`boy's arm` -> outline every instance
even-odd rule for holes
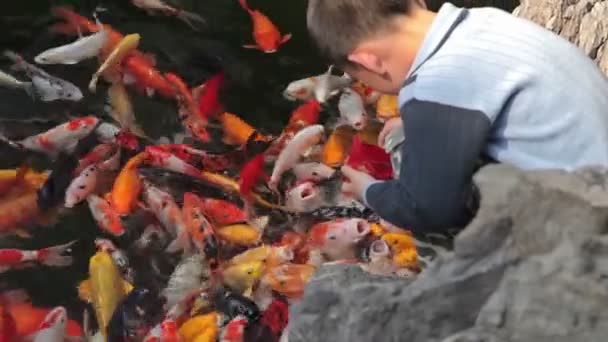
[[[393,224],[420,232],[463,225],[469,219],[466,208],[467,202],[473,191],[472,176],[478,159],[484,147],[490,131],[491,122],[483,112],[414,99],[404,105],[401,109],[404,120],[405,141],[402,145],[402,157],[399,180],[372,183],[363,190],[363,198],[367,205],[374,209],[380,216]]]

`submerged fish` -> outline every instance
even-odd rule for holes
[[[27,76],[31,79],[33,92],[40,100],[47,102],[58,100],[79,101],[83,98],[83,95],[79,88],[73,84],[67,81],[51,75],[39,68],[25,61],[22,57],[15,53],[8,50],[4,52],[4,56],[10,59],[14,64],[13,68],[17,70],[25,72]]]
[[[89,279],[82,282],[78,287],[79,297],[93,305],[98,324],[103,336],[107,337],[107,327],[115,310],[118,305],[128,294],[133,289],[132,285],[123,280],[118,269],[109,253],[105,251],[99,251],[89,260]]]
[[[37,55],[34,59],[37,64],[67,64],[69,65],[78,63],[83,60],[97,56],[104,45],[105,45],[108,38],[108,32],[104,29],[102,24],[98,21],[97,22],[100,28],[97,32],[89,36],[79,38],[75,41],[71,43],[57,47],[49,49]]]
[[[198,289],[202,289],[206,287],[205,285],[210,279],[211,275],[209,267],[203,255],[199,254],[195,254],[183,260],[175,269],[171,276],[166,288],[163,290],[162,294],[166,300],[166,307],[171,308],[180,302],[185,296]]]
[[[58,267],[70,266],[72,262],[72,256],[64,256],[63,254],[68,251],[75,241],[71,241],[71,242],[64,244],[37,250],[2,249],[0,249],[0,273],[4,272],[12,268],[21,267],[33,263],[38,263],[44,265]]]
[[[123,84],[119,82],[115,82],[108,89],[107,106],[106,111],[122,128],[127,130],[140,137],[145,137],[145,134],[142,128],[137,124],[136,119],[130,99],[127,91]]]
[[[22,89],[31,96],[35,98],[36,95],[34,86],[32,82],[24,82],[19,80],[7,73],[0,71],[0,86],[17,89]]]
[[[116,45],[114,49],[99,68],[93,75],[90,82],[88,87],[90,91],[94,93],[96,90],[97,81],[100,75],[106,73],[111,69],[115,69],[109,72],[114,72],[118,65],[120,65],[126,56],[133,51],[136,50],[140,40],[140,34],[130,34],[121,39],[121,41]]]
[[[158,12],[162,13],[169,16],[174,16],[188,25],[194,30],[198,30],[194,23],[205,23],[205,19],[199,15],[195,13],[176,8],[167,4],[163,1],[159,0],[131,0],[132,4],[139,8],[145,10],[148,14],[152,15]]]
[[[239,0],[241,7],[250,14],[253,22],[253,36],[256,43],[255,45],[244,45],[245,48],[257,49],[267,53],[273,53],[277,51],[280,46],[291,39],[291,34],[286,34],[283,37],[277,28],[268,17],[257,10],[251,10],[247,4],[247,0]]]

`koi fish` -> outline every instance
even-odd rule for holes
[[[146,137],[146,136],[142,128],[137,124],[136,119],[128,93],[125,87],[119,82],[112,84],[108,89],[106,112],[124,129],[125,129],[140,137]]]
[[[319,223],[313,226],[309,233],[309,242],[313,248],[318,248],[322,253],[328,257],[330,261],[345,259],[355,259],[354,248],[355,244],[367,236],[370,232],[370,226],[367,221],[360,219],[337,219],[333,221]]]
[[[363,100],[365,104],[371,105],[376,103],[382,94],[360,81],[357,81],[352,84],[351,88],[360,95]]]
[[[123,81],[127,80],[126,84],[130,84],[129,80],[133,80],[138,90],[150,96],[155,93],[157,93],[168,98],[173,98],[175,94],[173,87],[148,60],[140,55],[134,53],[126,57],[123,61],[122,65],[124,76]]]
[[[88,116],[74,119],[68,122],[55,127],[45,132],[24,139],[20,141],[9,141],[4,138],[2,138],[10,144],[19,148],[43,153],[54,159],[61,152],[68,154],[72,154],[78,144],[79,140],[89,135],[99,123],[99,119],[93,116]]]
[[[123,236],[125,229],[118,213],[108,201],[94,194],[92,194],[87,197],[88,204],[93,217],[100,228],[104,231],[115,236]]]
[[[247,218],[246,212],[236,205],[230,202],[218,199],[208,198],[203,198],[201,201],[201,207],[204,214],[211,222],[215,226],[225,226],[237,223],[246,222]]]
[[[0,197],[12,192],[12,191],[16,186],[20,186],[24,190],[39,188],[45,182],[48,175],[45,173],[38,173],[33,171],[26,166],[22,166],[16,170],[0,170]]]
[[[191,318],[182,324],[179,329],[179,332],[184,342],[215,342],[219,333],[219,328],[218,326],[220,318],[216,312],[212,312],[204,315],[199,315]]]
[[[205,118],[213,117],[214,116],[221,112],[223,106],[221,103],[219,95],[219,91],[224,81],[224,73],[220,72],[212,77],[206,82],[203,90],[198,98],[198,103],[199,113]]]
[[[166,287],[162,292],[163,297],[166,299],[166,308],[172,308],[181,302],[180,301],[195,290],[205,287],[205,284],[210,280],[211,274],[209,267],[205,260],[204,256],[200,254],[196,254],[184,259],[176,267],[170,277]]]
[[[346,165],[358,170],[369,174],[376,179],[387,180],[393,178],[393,171],[390,159],[390,155],[386,153],[384,149],[378,146],[364,143],[362,141],[358,136],[354,136],[349,156],[346,161]]]
[[[382,235],[381,239],[387,243],[393,253],[393,261],[397,266],[413,269],[418,269],[418,262],[416,248],[414,239],[411,233],[390,232]]]
[[[244,293],[248,291],[250,292],[255,283],[259,280],[262,275],[264,268],[264,263],[260,261],[252,261],[234,265],[230,265],[220,271],[223,283],[232,290],[238,293]]]
[[[117,214],[122,215],[129,214],[135,206],[140,193],[143,186],[136,169],[148,159],[147,153],[142,152],[131,158],[125,165],[116,178],[111,191],[110,198],[110,202]]]
[[[140,34],[130,34],[121,39],[121,41],[116,45],[114,49],[99,68],[93,75],[90,82],[88,87],[91,92],[95,93],[98,79],[101,74],[108,72],[111,68],[115,70],[121,64],[125,57],[133,51],[137,49],[140,39]]]
[[[81,283],[78,287],[79,297],[83,300],[92,304],[95,311],[96,318],[101,332],[105,339],[107,335],[107,328],[113,314],[117,306],[129,293],[133,289],[132,285],[122,279],[121,275],[110,254],[105,251],[99,251],[89,259],[89,278]]]
[[[224,112],[218,116],[218,119],[221,123],[224,135],[223,140],[226,144],[235,145],[241,147],[245,146],[256,134],[259,134],[257,130],[236,115],[228,112]]]
[[[89,194],[93,191],[96,185],[97,179],[98,167],[95,165],[91,165],[85,169],[72,181],[68,187],[66,192],[64,204],[66,208],[73,208],[77,204],[81,202],[86,199]]]
[[[5,306],[4,303],[0,303],[1,304],[0,309],[0,342],[9,342],[13,341],[17,339],[17,329],[15,320]]]
[[[247,318],[243,316],[239,315],[229,321],[220,335],[219,342],[244,342],[245,334],[245,329],[249,322]]]
[[[34,338],[34,342],[63,342],[66,337],[67,319],[67,310],[63,307],[59,306],[50,311],[47,315],[42,323],[40,324],[39,329]]]
[[[343,125],[334,129],[323,148],[322,159],[323,164],[332,167],[338,167],[342,165],[348,156],[355,131],[349,125]]]
[[[354,128],[358,130],[362,129],[367,124],[368,116],[362,99],[360,95],[350,88],[346,88],[343,92],[338,103],[338,107],[342,121],[350,125]]]
[[[16,89],[21,89],[25,91],[29,95],[34,98],[36,97],[36,90],[32,82],[24,82],[19,80],[7,73],[0,71],[0,86]]]
[[[27,192],[5,197],[0,203],[0,233],[7,233],[14,232],[15,229],[33,223],[43,222],[45,218],[42,214],[42,212],[38,205],[38,195],[36,190],[30,190]]]
[[[178,331],[177,324],[174,319],[170,318],[165,318],[162,322],[153,328],[146,336],[143,340],[143,342],[182,342],[181,338]]]
[[[96,33],[89,36],[79,38],[75,41],[71,43],[57,47],[49,49],[37,55],[34,59],[37,64],[64,64],[69,65],[76,64],[84,60],[97,56],[108,39],[108,31],[104,29],[102,24],[96,19],[99,29]]]
[[[225,315],[230,319],[232,319],[240,315],[245,317],[252,322],[258,320],[261,315],[260,311],[255,302],[243,295],[229,291],[217,291],[214,296],[213,299],[216,305],[217,310]]]
[[[384,126],[382,122],[375,120],[369,120],[367,125],[361,130],[358,130],[357,135],[361,140],[363,142],[367,144],[374,145],[378,145],[378,137]]]
[[[185,223],[188,228],[191,237],[197,250],[204,253],[207,259],[214,263],[217,262],[217,258],[219,257],[219,244],[215,234],[214,227],[207,219],[203,213],[203,207],[202,200],[194,194],[189,192],[184,194],[184,197],[182,211]]]
[[[229,264],[235,265],[250,262],[259,261],[264,262],[266,267],[273,267],[291,261],[294,256],[290,246],[276,246],[262,245],[262,246],[250,249],[242,253],[237,255],[230,259]]]
[[[4,52],[4,56],[11,60],[14,64],[13,67],[15,70],[22,71],[31,79],[33,92],[36,96],[35,97],[45,102],[49,102],[57,100],[79,101],[83,98],[83,94],[77,86],[67,81],[49,74],[43,70],[27,62],[19,55],[14,52],[8,50]]]
[[[286,191],[285,198],[285,206],[289,211],[298,213],[307,212],[311,212],[319,208],[323,207],[326,203],[325,197],[319,186],[315,182],[308,180],[304,180],[298,182],[291,188]]]
[[[150,15],[154,15],[156,12],[160,12],[166,15],[175,17],[184,22],[194,30],[198,30],[194,23],[195,22],[201,23],[205,23],[205,19],[198,14],[173,7],[167,4],[161,0],[131,0],[131,3],[135,6],[146,11]]]
[[[221,239],[228,242],[243,246],[250,246],[255,244],[260,241],[261,236],[261,232],[257,229],[247,224],[233,224],[231,225],[225,226],[217,229],[216,232],[217,236]]]
[[[298,100],[307,101],[315,98],[318,102],[323,103],[339,93],[344,88],[349,86],[353,81],[348,75],[338,76],[332,74],[333,69],[333,65],[323,74],[312,76],[291,82],[288,85],[282,93],[284,98],[293,101]]]
[[[165,76],[167,80],[175,91],[178,108],[179,117],[182,121],[182,125],[194,136],[204,142],[211,140],[206,129],[207,122],[207,118],[201,114],[189,88],[181,78],[175,74],[171,73],[167,73]]]
[[[270,187],[275,189],[278,184],[283,173],[293,167],[298,161],[306,150],[320,142],[323,137],[324,131],[324,127],[321,125],[314,125],[305,128],[298,132],[285,148],[280,153],[274,166],[272,174],[270,178],[269,185]]]
[[[315,182],[327,179],[333,176],[336,170],[324,164],[317,162],[310,162],[306,163],[299,163],[293,166],[292,171],[296,177],[298,181],[309,180],[315,181]]]
[[[134,278],[134,270],[130,266],[129,259],[125,252],[116,247],[113,242],[107,239],[96,238],[94,242],[97,250],[101,250],[109,253],[111,256],[114,263],[118,268],[123,278],[129,282],[133,282]]]
[[[170,153],[165,151],[161,148],[154,146],[147,146],[145,152],[148,154],[149,158],[148,160],[151,165],[158,167],[164,168],[171,171],[185,174],[194,177],[199,177],[200,173],[198,169],[179,158]]]
[[[96,146],[88,153],[82,158],[78,162],[78,166],[74,171],[74,175],[79,175],[85,169],[92,165],[100,163],[105,160],[111,157],[114,151],[114,147],[110,144],[100,144]]]
[[[376,117],[382,121],[386,121],[392,118],[397,117],[400,115],[398,104],[398,96],[383,94],[378,100],[376,104]]]
[[[288,126],[296,125],[298,124],[306,126],[311,125],[316,125],[319,121],[319,117],[321,109],[320,103],[317,100],[313,99],[308,101],[296,108],[292,114],[288,123]]]
[[[256,43],[255,45],[244,45],[243,48],[257,49],[267,53],[273,53],[277,51],[280,46],[290,40],[293,35],[289,34],[282,36],[277,28],[268,17],[257,10],[251,10],[248,6],[246,0],[239,0],[241,7],[250,14],[253,22],[253,37]]]
[[[315,270],[315,266],[304,264],[292,264],[288,263],[271,268],[265,273],[264,281],[270,285],[274,291],[278,292],[290,298],[301,298],[305,287]]]
[[[69,248],[77,241],[71,241],[71,242],[64,244],[37,250],[2,249],[0,249],[0,273],[5,272],[11,268],[22,267],[28,264],[37,263],[48,266],[59,267],[64,267],[72,264],[72,257],[62,255],[71,249]]]
[[[65,23],[59,23],[52,26],[50,30],[51,32],[60,33],[68,35],[73,35],[84,32],[95,33],[102,30],[106,31],[107,37],[105,42],[99,54],[99,60],[104,61],[114,48],[123,37],[123,35],[115,30],[109,25],[100,25],[76,13],[64,6],[59,6],[51,8],[51,12],[53,15],[66,21]]]
[[[187,254],[191,249],[191,241],[186,224],[184,222],[181,211],[170,194],[163,191],[153,186],[153,185],[145,181],[143,194],[145,202],[150,206],[152,211],[165,228],[171,232],[175,236],[175,240],[169,244],[165,251],[171,253],[182,251]]]
[[[406,273],[393,263],[391,250],[385,240],[376,240],[369,246],[369,250],[368,252],[370,261],[367,263],[359,265],[362,269],[370,273],[384,276],[399,275]]]
[[[144,287],[138,287],[133,289],[121,303],[117,307],[108,325],[108,341],[138,341],[142,340],[159,315],[159,313],[162,309],[162,305],[156,293]]]
[[[231,178],[221,174],[203,171],[200,176],[201,179],[206,182],[214,185],[226,191],[234,193],[240,193],[239,186],[238,182]],[[280,206],[269,202],[256,193],[252,193],[251,198],[257,203],[267,208],[281,208]]]
[[[240,173],[239,182],[239,186],[240,192],[247,200],[250,196],[256,184],[261,178],[265,178],[264,170],[264,154],[259,154],[248,161],[243,167]]]

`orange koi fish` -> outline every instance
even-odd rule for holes
[[[218,254],[218,242],[215,234],[215,230],[213,226],[205,216],[203,212],[203,204],[201,198],[192,193],[184,193],[182,212],[185,223],[195,246],[199,251],[203,252],[207,259],[217,260]]]
[[[240,193],[239,185],[237,181],[227,176],[220,174],[203,171],[200,176],[201,179],[207,182],[223,189],[230,192],[236,193]],[[281,206],[271,203],[266,200],[256,193],[252,192],[251,197],[259,204],[265,207],[270,208],[281,208]]]
[[[175,94],[172,86],[161,74],[148,59],[140,54],[132,54],[124,59],[122,65],[124,74],[132,77],[135,82],[135,88],[141,92],[151,95],[156,92],[167,98],[173,98]]]
[[[322,158],[322,162],[326,165],[332,167],[338,167],[342,165],[348,156],[355,131],[350,125],[344,125],[336,128],[329,137],[323,149]]]
[[[218,199],[209,198],[201,199],[201,206],[206,217],[216,226],[224,226],[247,221],[247,216],[246,212],[234,204],[230,202]]]
[[[384,149],[376,145],[366,144],[358,136],[354,136],[352,144],[350,154],[346,160],[346,164],[357,170],[365,172],[377,179],[386,180],[393,178],[393,172],[392,165],[390,161],[390,156],[386,153]]]
[[[290,40],[293,35],[289,34],[282,36],[278,29],[267,16],[256,10],[251,10],[248,6],[246,0],[238,0],[243,9],[249,13],[253,22],[253,37],[257,45],[245,45],[242,47],[253,49],[257,49],[267,53],[273,53],[277,51],[280,46]]]
[[[398,97],[394,95],[383,94],[378,100],[376,104],[376,115],[378,119],[382,121],[386,121],[394,117],[398,117],[400,114],[398,106]]]
[[[250,125],[236,115],[228,112],[224,112],[218,116],[218,119],[221,123],[224,135],[223,136],[223,141],[227,144],[243,147],[252,141],[264,141],[268,142],[269,138],[263,135]]]
[[[148,153],[142,152],[133,157],[128,161],[120,172],[115,181],[110,196],[110,203],[119,215],[125,215],[131,213],[135,206],[138,198],[143,186],[136,169],[148,159]]]
[[[306,264],[284,264],[272,268],[267,272],[263,280],[270,285],[274,291],[278,292],[290,298],[301,298],[305,287],[315,270],[314,266]]]

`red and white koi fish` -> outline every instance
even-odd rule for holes
[[[284,172],[292,168],[298,161],[304,152],[311,147],[317,144],[322,140],[324,132],[324,127],[321,125],[313,125],[305,128],[298,132],[294,137],[280,153],[275,164],[269,183],[270,188],[276,188]]]
[[[244,316],[238,315],[229,322],[224,328],[220,336],[219,342],[244,342],[244,337],[245,329],[248,323],[248,319]]]
[[[77,145],[79,140],[91,133],[98,123],[99,119],[93,116],[86,116],[88,117],[77,118],[53,128],[48,131],[32,136],[20,141],[13,142],[1,137],[0,138],[6,141],[10,144],[19,148],[45,153],[52,158],[56,157],[61,152],[68,153],[72,153]]]
[[[243,9],[249,13],[253,22],[253,37],[256,43],[255,45],[244,45],[245,48],[257,49],[267,53],[273,53],[277,51],[280,46],[290,40],[293,35],[289,34],[282,36],[278,29],[267,16],[257,10],[253,10],[248,7],[246,0],[238,0]]]
[[[173,7],[160,0],[131,0],[132,4],[141,9],[145,10],[149,15],[153,15],[157,12],[160,12],[168,16],[172,16],[177,18],[185,23],[193,29],[198,30],[194,23],[195,22],[201,23],[205,23],[205,19],[198,14]]]
[[[64,342],[66,338],[66,331],[68,318],[66,308],[59,306],[50,311],[40,325],[38,331],[35,335],[34,342]]]
[[[200,177],[200,172],[198,169],[182,160],[171,153],[166,151],[161,148],[154,146],[147,146],[145,150],[149,157],[148,162],[152,165],[158,167],[164,168],[168,170],[185,174],[194,177]]]
[[[87,201],[93,217],[102,230],[114,236],[120,236],[124,234],[125,230],[119,215],[108,201],[94,194],[92,194],[87,197]]]
[[[89,194],[93,191],[96,185],[98,169],[97,165],[93,164],[84,169],[77,177],[72,180],[66,191],[65,200],[65,204],[64,204],[66,208],[73,208],[77,204],[85,200]]]
[[[68,252],[70,248],[76,241],[71,241],[71,242],[64,244],[37,250],[2,249],[0,249],[0,273],[16,267],[22,267],[30,263],[38,263],[44,265],[58,267],[70,266],[73,260],[71,256],[64,256],[63,253]]]
[[[370,224],[366,221],[361,219],[337,219],[333,221],[323,222],[319,223],[312,227],[309,233],[309,242],[312,248],[317,248],[332,261],[344,259],[351,259],[355,258],[355,252],[354,250],[355,244],[361,240],[371,232]]]
[[[79,166],[74,170],[74,175],[78,175],[86,168],[90,166],[101,162],[101,161],[111,157],[113,150],[114,152],[114,147],[110,144],[100,144],[95,147],[88,153],[84,157],[79,160]]]
[[[171,253],[182,251],[187,254],[192,250],[191,241],[188,229],[183,219],[182,212],[171,195],[155,187],[148,182],[144,182],[144,190],[143,194],[144,200],[148,205],[157,218],[169,232],[175,236],[175,240],[169,244],[165,251]]]

